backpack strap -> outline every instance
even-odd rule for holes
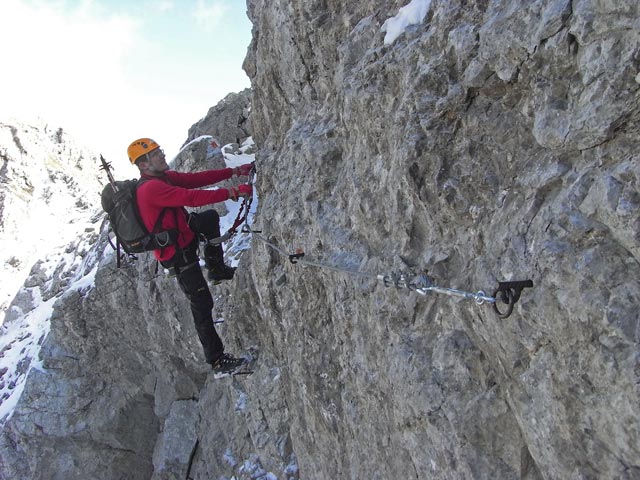
[[[173,210],[174,214],[175,226],[175,230],[178,235],[176,234],[175,243],[170,244],[175,246],[176,252],[174,256],[179,254],[183,257],[185,256],[183,250],[179,245],[178,240],[179,235],[178,224],[178,210],[180,210],[180,207],[164,207],[159,214],[157,219],[151,232],[148,232],[152,235],[156,235],[160,230],[162,225],[162,221],[165,215],[168,210]],[[154,180],[155,179],[141,177],[136,186],[136,192],[139,187],[144,183],[148,181]],[[173,185],[167,177],[163,180],[159,179],[156,180]],[[164,247],[161,247],[161,253]]]
[[[149,234],[154,236],[160,231],[162,224],[163,219],[166,212],[170,207],[164,207],[161,211],[152,229]],[[140,178],[136,185],[136,198],[137,196],[137,191],[140,186],[148,181],[153,180],[146,178]],[[145,224],[140,217],[140,222],[143,226]],[[177,226],[177,217],[176,219],[176,228]]]
[[[164,215],[170,207],[164,207],[161,211],[155,223],[153,229],[149,233],[153,235],[157,233],[160,229]],[[141,177],[138,181],[136,185],[136,197],[137,195],[137,190],[140,186],[148,181],[153,179],[145,178]],[[176,229],[177,227],[177,215],[176,217]]]
[[[158,232],[161,226],[164,215],[169,208],[170,207],[164,207],[161,211],[153,228],[150,234],[154,234]]]
[[[174,256],[175,258],[178,254],[179,255],[186,261],[186,256],[185,252],[180,246],[177,238],[176,237],[175,247],[175,251]],[[174,218],[176,226],[176,231],[178,228],[178,208],[174,208],[173,210],[174,214]],[[178,236],[179,238],[179,229],[178,231]]]

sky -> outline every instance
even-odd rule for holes
[[[3,72],[0,78],[0,122],[15,118],[29,123],[36,118],[63,129],[84,145],[103,155],[115,165],[128,164],[126,149],[130,142],[141,137],[151,137],[161,145],[169,158],[173,157],[187,137],[189,127],[207,114],[208,109],[228,94],[249,87],[250,83],[241,66],[251,39],[251,24],[246,14],[246,2],[242,0],[0,0],[0,62]]]

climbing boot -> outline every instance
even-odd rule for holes
[[[227,376],[233,375],[237,373],[248,363],[246,358],[236,358],[228,354],[224,353],[212,364],[212,369],[214,373],[214,378],[221,378]]]
[[[208,270],[208,278],[215,286],[225,280],[231,280],[234,276],[236,268],[228,266],[225,263]]]

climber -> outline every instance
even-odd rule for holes
[[[224,352],[224,346],[215,329],[212,316],[213,300],[199,263],[199,238],[212,239],[220,236],[219,214],[213,209],[197,213],[188,213],[184,207],[197,207],[224,201],[230,199],[235,201],[240,197],[252,196],[252,185],[243,184],[228,189],[202,190],[198,188],[216,183],[237,176],[249,176],[253,164],[246,164],[238,167],[192,173],[180,173],[170,170],[163,151],[155,141],[149,138],[141,138],[131,143],[127,151],[130,162],[138,167],[141,176],[137,190],[137,203],[141,218],[150,233],[158,228],[165,230],[174,230],[176,238],[168,246],[154,251],[154,255],[163,266],[175,273],[180,287],[189,300],[195,326],[207,360],[217,377],[232,374],[240,370],[247,361],[242,358],[236,358]],[[204,258],[209,280],[216,282],[233,278],[235,269],[225,264],[221,245],[205,244]]]

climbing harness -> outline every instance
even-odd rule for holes
[[[487,295],[484,291],[472,292],[438,286],[434,282],[426,273],[418,274],[403,272],[384,274],[375,274],[353,270],[314,261],[305,258],[305,253],[299,248],[293,253],[289,253],[276,245],[263,236],[260,231],[252,230],[246,222],[241,231],[257,238],[279,254],[288,258],[292,264],[301,264],[379,281],[386,287],[394,287],[398,289],[407,289],[425,296],[432,292],[474,300],[478,305],[491,304],[496,315],[501,318],[508,318],[513,311],[514,306],[520,298],[523,288],[533,288],[533,280],[500,282],[492,296]],[[498,307],[498,304],[503,304],[507,307]]]
[[[244,197],[234,222],[227,232],[219,237],[212,238],[206,241],[206,244],[213,245],[219,245],[231,239],[237,232],[238,227],[244,223],[246,224],[247,220],[253,200],[253,196],[249,197]],[[255,164],[252,166],[247,184],[253,186],[255,179],[256,171]]]

